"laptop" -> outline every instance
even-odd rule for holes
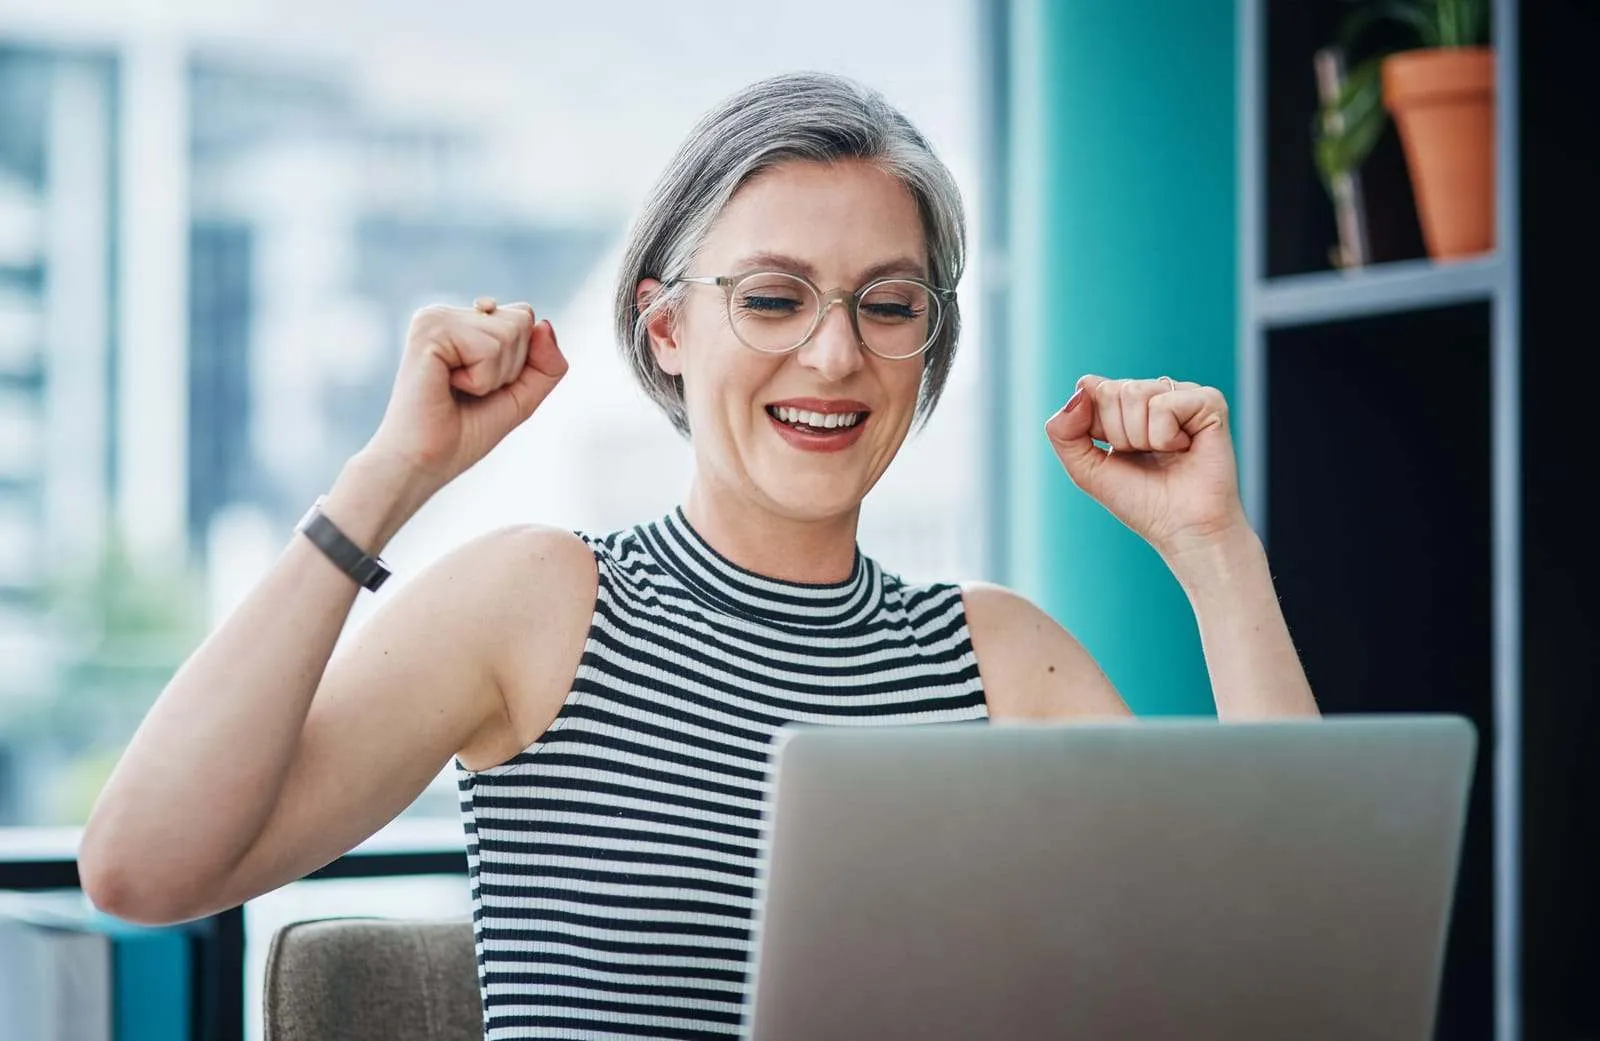
[[[1055,1039],[1078,1041],[1425,1041],[1431,1037],[1477,734],[1463,717],[1418,715],[1243,723],[1174,719],[1106,723],[803,729],[790,732],[780,745],[750,1009],[743,1024],[750,1041]]]

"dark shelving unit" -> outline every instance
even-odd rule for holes
[[[1388,130],[1361,172],[1373,262],[1359,269],[1333,270],[1329,257],[1337,238],[1333,209],[1312,162],[1312,127],[1317,101],[1312,54],[1333,39],[1352,6],[1339,0],[1244,0],[1240,5],[1239,386],[1235,406],[1244,495],[1253,521],[1266,541],[1283,608],[1325,713],[1446,712],[1470,718],[1481,737],[1444,966],[1435,1036],[1446,1041],[1516,1041],[1522,1036],[1521,981],[1522,447],[1517,132],[1517,10],[1511,0],[1494,4],[1491,33],[1497,50],[1496,249],[1479,257],[1447,262],[1426,259],[1399,140]]]

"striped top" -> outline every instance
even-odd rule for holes
[[[775,581],[742,569],[713,551],[678,510],[653,523],[603,537],[583,536],[598,562],[598,591],[586,644],[570,693],[550,729],[528,749],[491,770],[459,772],[487,1041],[604,1038],[722,1039],[740,1036],[745,1009],[774,736],[787,724],[880,725],[982,720],[988,713],[957,585],[908,586],[858,551],[848,580],[826,586]]]

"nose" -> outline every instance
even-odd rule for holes
[[[800,363],[831,383],[843,380],[860,369],[864,363],[863,353],[856,330],[853,325],[848,300],[835,298],[826,305],[822,319],[809,341],[797,351]]]

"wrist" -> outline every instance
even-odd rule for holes
[[[1161,555],[1191,601],[1201,600],[1213,591],[1225,590],[1256,578],[1267,568],[1264,544],[1248,523],[1242,520],[1211,535],[1162,549]]]
[[[347,461],[328,493],[321,511],[369,556],[377,556],[392,538],[436,491],[425,476],[403,460],[385,453],[364,449]]]

